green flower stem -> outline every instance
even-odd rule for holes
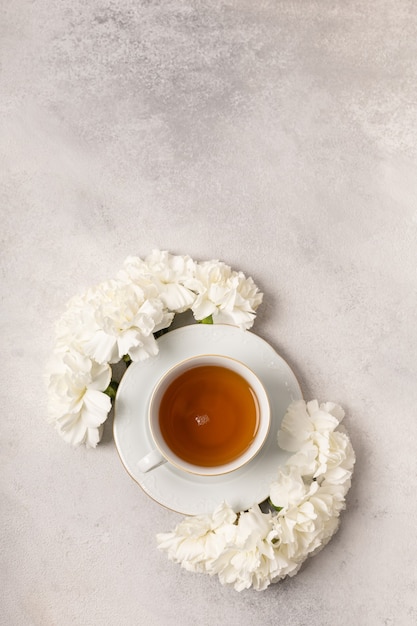
[[[213,319],[212,315],[210,315],[205,318],[201,320],[198,320],[198,323],[205,324],[213,324]]]
[[[282,510],[283,508],[284,507],[275,506],[272,502],[270,498],[268,498],[268,503],[272,508],[278,512]]]
[[[132,361],[129,355],[127,354],[125,355],[124,355],[122,360],[125,362],[127,368],[132,362]]]
[[[112,380],[107,388],[104,392],[107,396],[108,395],[113,401],[115,397],[119,383],[115,382],[117,381]]]

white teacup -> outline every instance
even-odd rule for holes
[[[149,425],[155,448],[138,462],[139,471],[147,472],[167,462],[184,471],[207,476],[228,473],[240,468],[252,460],[262,447],[269,433],[271,416],[268,396],[260,380],[246,365],[230,357],[215,355],[199,355],[180,362],[165,373],[156,385],[151,396],[148,415]]]

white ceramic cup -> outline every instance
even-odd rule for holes
[[[205,476],[224,474],[239,469],[253,459],[262,447],[269,433],[271,416],[269,401],[265,388],[257,376],[244,364],[234,358],[218,355],[199,355],[180,362],[168,370],[157,383],[151,395],[148,414],[149,426],[155,448],[138,461],[139,471],[148,472],[167,462],[184,471]],[[231,461],[224,464],[212,466],[200,465],[188,462],[173,452],[162,435],[159,420],[159,410],[163,396],[173,381],[188,370],[198,367],[211,365],[224,367],[238,374],[247,382],[256,398],[258,409],[258,426],[255,436],[247,449],[239,456]]]

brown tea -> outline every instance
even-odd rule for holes
[[[244,453],[251,444],[257,432],[259,423],[259,406],[255,393],[244,378],[232,370],[216,365],[203,365],[188,370],[179,375],[168,387],[162,398],[159,411],[159,422],[162,435],[170,449],[182,459],[192,464],[209,467],[225,464],[232,461]]]

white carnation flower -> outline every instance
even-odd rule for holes
[[[48,391],[48,410],[50,421],[54,421],[58,431],[65,440],[75,446],[84,443],[89,447],[95,447],[101,437],[101,426],[105,420],[111,408],[111,400],[103,391],[108,387],[111,377],[111,370],[108,364],[98,364],[80,353],[67,351],[56,353],[50,365]]]
[[[235,521],[237,516],[227,504],[223,503],[214,511],[213,515],[202,515],[185,518],[171,533],[161,533],[157,535],[158,548],[166,552],[169,558],[189,571],[206,571],[210,563],[222,553],[228,541],[228,537],[233,530]]]
[[[337,484],[341,484],[350,478],[355,461],[355,456],[349,439],[347,435],[341,432],[331,432],[317,437],[318,459],[318,467],[315,473],[315,477],[325,476],[326,481]]]
[[[273,583],[288,576],[292,577],[298,572],[302,564],[305,559],[304,555],[297,555],[295,558],[290,545],[283,543],[278,538],[275,550],[275,558],[277,565],[277,573],[271,577],[271,582]],[[276,531],[279,538],[279,526]],[[275,517],[274,523],[276,521]]]
[[[337,519],[345,504],[345,495],[349,489],[354,460],[353,450],[347,436],[341,433],[329,433],[329,438],[333,445],[328,449],[329,455],[325,476],[321,475],[320,480],[311,480],[311,476],[302,475],[302,464],[292,465],[300,454],[293,455],[289,460],[287,466],[279,471],[278,480],[271,485],[270,501],[280,510],[275,520],[281,551],[286,544],[288,557],[296,561],[304,559],[311,553],[319,549],[323,542],[327,542],[338,527]],[[327,481],[327,475],[333,478],[334,482]],[[322,459],[324,463],[324,452]]]
[[[350,485],[350,480],[345,483],[335,484],[327,483],[325,480],[319,487],[319,489],[311,496],[310,501],[322,519],[323,519],[327,522],[330,518],[340,515],[339,514],[345,507],[345,497]]]
[[[217,574],[221,583],[233,585],[237,591],[252,587],[257,590],[264,590],[278,573],[280,565],[276,558],[276,552],[274,544],[277,534],[273,526],[271,513],[263,514],[258,506],[255,506],[248,511],[240,514],[237,525],[234,526],[235,534],[232,541],[226,546],[216,560],[212,561],[207,571],[210,575]]]
[[[278,479],[270,485],[270,500],[276,508],[286,511],[299,504],[304,502],[309,496],[317,490],[318,484],[313,480],[308,486],[304,481],[298,467],[291,465],[287,465],[278,471]]]
[[[281,448],[288,451],[299,451],[302,445],[307,441],[312,439],[316,434],[327,433],[334,430],[339,424],[344,416],[344,410],[338,405],[330,402],[321,404],[314,400],[307,403],[302,400],[298,400],[290,405],[283,419],[278,435],[278,443]]]
[[[346,434],[336,431],[312,431],[309,439],[301,446],[300,450],[291,457],[289,461],[292,465],[297,467],[303,476],[310,476],[321,480],[325,474],[328,481],[339,483],[344,482],[351,474],[355,460],[355,456],[349,439]]]
[[[166,309],[176,313],[184,312],[192,306],[196,297],[195,293],[184,284],[193,280],[195,272],[195,263],[189,256],[173,255],[166,251],[155,250],[143,260],[138,257],[128,257],[124,263],[124,268],[119,274],[120,280],[129,280],[135,282],[141,281],[145,277],[156,286],[160,297]]]
[[[305,560],[324,546],[338,529],[340,513],[345,508],[345,496],[350,486],[355,457],[349,438],[345,433],[335,430],[344,415],[342,408],[332,403],[319,404],[315,401],[307,404],[303,402],[293,403],[283,421],[282,435],[289,450],[301,446],[290,458],[285,466],[279,469],[277,479],[270,487],[270,501],[276,509],[276,513],[262,513],[258,505],[236,516],[227,507],[218,509],[217,515],[230,511],[224,523],[209,516],[187,519],[174,532],[163,535],[160,547],[185,568],[218,576],[221,583],[231,585],[238,591],[252,587],[258,590],[265,589],[269,584],[286,577],[295,575]]]
[[[92,300],[94,291],[90,289],[86,293],[75,296],[68,301],[66,307],[65,311],[55,325],[56,346],[65,352],[69,349],[83,353],[83,345],[90,337],[93,324],[92,313],[90,302]]]
[[[199,321],[211,316],[214,323],[223,323],[235,325],[248,330],[253,324],[256,310],[262,300],[262,295],[251,278],[246,278],[242,272],[236,272],[224,263],[215,260],[197,264],[195,270],[195,278],[186,282],[188,287],[198,294],[192,308],[194,316]]]
[[[86,326],[89,330],[88,337],[85,329],[82,339],[83,348],[86,353],[99,363],[107,362],[112,363],[118,362],[124,355],[128,355],[134,361],[141,361],[151,355],[157,354],[158,348],[153,333],[169,325],[172,320],[172,315],[167,314],[154,286],[149,284],[124,283],[120,281],[110,280],[99,285],[89,299]]]
[[[299,501],[294,495],[292,502],[288,501],[288,508],[283,508],[275,518],[276,529],[280,542],[280,551],[286,544],[288,556],[294,560],[300,562],[316,551],[327,542],[337,529],[340,512],[345,508],[345,496],[350,486],[350,475],[345,483],[336,484],[328,483],[325,479],[321,485],[316,481],[305,484],[304,495],[301,484],[298,489]],[[271,500],[275,501],[280,498],[283,503],[282,495],[278,492],[274,494],[271,488]],[[294,475],[295,483],[299,484],[300,480],[293,471],[288,474]]]
[[[287,510],[281,511],[275,518],[276,531],[280,541],[279,550],[285,550],[288,558],[300,564],[313,552],[319,548],[323,541],[324,536],[330,538],[330,528],[336,529],[337,525],[333,524],[333,518],[338,516],[343,505],[329,493],[322,493],[315,482],[316,488],[313,492]]]
[[[287,464],[297,468],[300,475],[312,477],[314,476],[318,466],[317,457],[318,459],[318,447],[311,439],[304,442],[301,446],[300,450],[291,456]]]
[[[303,558],[313,549],[317,548],[317,541],[320,530],[319,524],[317,522],[317,512],[312,503],[306,500],[286,511],[283,515],[279,514],[277,518],[280,524],[277,524],[279,537],[282,544],[286,544],[289,556],[298,561]]]

